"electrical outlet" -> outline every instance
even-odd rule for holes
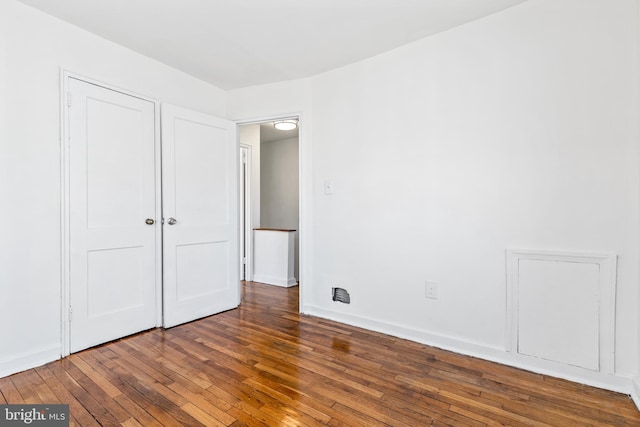
[[[430,281],[426,281],[425,284],[425,297],[429,299],[438,299],[438,283],[436,282]]]

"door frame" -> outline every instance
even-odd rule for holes
[[[239,210],[243,216],[244,224],[244,229],[241,235],[245,239],[239,239],[240,249],[244,248],[245,255],[244,274],[244,280],[249,281],[253,281],[253,258],[252,217],[252,205],[251,201],[252,189],[251,183],[252,177],[252,158],[253,154],[251,145],[239,143],[240,157],[242,161],[243,150],[246,150],[247,155],[245,160],[244,175],[238,182],[244,182],[244,190],[239,188],[241,196],[239,201],[241,204]],[[242,169],[239,174],[243,174]]]
[[[70,226],[70,214],[69,210],[70,192],[69,135],[70,137],[68,103],[69,79],[72,78],[110,90],[145,100],[154,104],[155,189],[156,244],[155,255],[156,265],[155,270],[155,285],[156,327],[162,326],[162,237],[161,158],[160,122],[160,101],[155,99],[96,80],[61,68],[60,77],[60,170],[61,201],[60,210],[61,232],[60,238],[61,244],[61,299],[60,303],[61,315],[61,357],[70,355],[70,244],[69,240]]]
[[[311,249],[306,249],[312,240],[311,231],[311,220],[306,218],[310,211],[308,208],[311,204],[312,194],[308,194],[307,187],[312,180],[311,169],[307,170],[306,167],[310,166],[307,160],[309,147],[306,134],[307,130],[305,123],[304,114],[301,110],[296,112],[284,113],[257,117],[245,119],[229,119],[236,122],[237,127],[245,125],[258,124],[280,120],[293,119],[297,119],[299,132],[298,141],[298,146],[299,150],[298,159],[299,199],[298,207],[299,211],[299,225],[298,229],[299,237],[299,245],[298,249],[299,259],[299,277],[297,278],[299,283],[299,303],[298,312],[303,313],[304,311],[305,301],[304,297],[307,279],[311,280],[311,274],[307,271],[311,264],[307,262],[308,257],[311,253]],[[250,239],[253,247],[253,232]],[[238,139],[240,132],[238,128]],[[311,285],[309,281],[309,290]]]

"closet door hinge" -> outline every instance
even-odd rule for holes
[[[72,99],[71,92],[67,92],[67,107],[71,107],[71,105]]]
[[[68,316],[69,322],[71,322],[73,317],[73,311],[71,306],[69,306],[68,311]]]

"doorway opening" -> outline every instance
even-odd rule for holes
[[[294,283],[300,283],[300,184],[299,127],[289,130],[277,130],[273,123],[283,120],[293,120],[297,123],[299,118],[288,116],[240,124],[239,129],[240,155],[240,225],[240,277],[247,281],[261,281],[265,276],[258,271],[256,276],[256,265],[261,269],[264,263],[257,259],[255,234],[257,229],[267,229],[280,232],[285,231],[291,235],[283,239],[293,241],[291,259],[292,272],[288,276],[286,285],[281,284],[277,278],[273,283],[281,286],[291,286],[291,277],[295,278]],[[279,262],[273,259],[268,262]]]

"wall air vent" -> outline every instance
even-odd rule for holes
[[[340,288],[332,288],[332,297],[333,301],[336,301],[348,304],[350,303],[350,296],[346,289]]]

